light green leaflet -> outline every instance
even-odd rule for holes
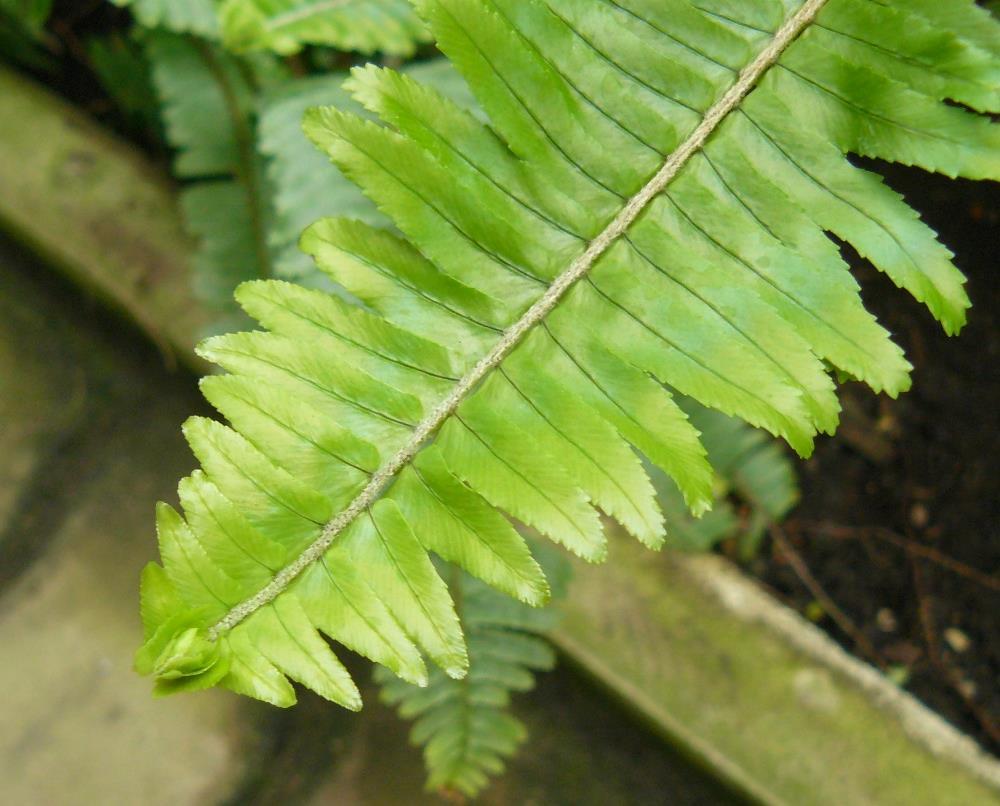
[[[546,599],[544,577],[502,511],[594,562],[606,555],[598,508],[649,547],[664,541],[663,519],[636,450],[672,477],[693,511],[711,504],[712,473],[696,431],[667,388],[780,435],[802,454],[838,421],[832,366],[893,395],[909,386],[909,364],[858,298],[857,286],[826,231],[848,242],[929,308],[950,333],[962,327],[968,302],[950,254],[897,194],[845,158],[848,151],[972,178],[1000,178],[1000,130],[981,112],[999,112],[1000,27],[971,2],[827,0],[420,0],[418,9],[488,116],[488,124],[408,77],[373,67],[355,71],[349,89],[385,126],[330,108],[309,113],[306,130],[406,237],[345,219],[320,221],[302,241],[324,271],[367,307],[353,308],[331,295],[281,282],[246,283],[237,298],[265,330],[213,338],[200,351],[231,373],[204,381],[205,394],[232,426],[195,418],[185,430],[203,469],[182,483],[183,518],[165,505],[157,515],[164,568],[151,564],[142,581],[146,641],[136,664],[166,692],[220,685],[282,705],[294,701],[289,677],[350,708],[361,705],[356,690],[320,632],[417,683],[426,679],[424,655],[455,678],[466,670],[467,652],[449,594],[430,561],[431,551],[500,590],[533,604]]]

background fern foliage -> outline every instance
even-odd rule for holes
[[[280,68],[268,59],[245,64],[210,41],[155,29],[144,33],[143,40],[161,107],[167,139],[176,151],[174,174],[186,183],[181,193],[181,210],[187,228],[198,244],[193,270],[198,297],[219,314],[218,326],[225,330],[247,324],[232,299],[232,289],[243,280],[270,276],[272,259],[267,240],[269,212],[264,184],[262,159],[257,152],[255,138],[257,91],[280,75]]]
[[[713,501],[713,472],[687,400],[779,434],[802,455],[838,424],[834,370],[894,395],[908,388],[910,367],[901,351],[861,303],[857,287],[828,232],[847,242],[927,307],[949,333],[960,330],[969,304],[949,251],[878,175],[850,163],[848,153],[916,165],[953,176],[1000,178],[1000,135],[985,113],[1000,112],[1000,26],[968,0],[739,0],[420,0],[415,4],[433,37],[473,91],[480,114],[411,76],[372,66],[355,70],[346,87],[367,116],[328,106],[306,114],[306,133],[394,224],[351,218],[324,219],[310,227],[301,243],[323,272],[362,306],[320,289],[273,280],[244,283],[236,298],[263,329],[208,339],[200,353],[229,372],[203,381],[205,395],[229,423],[193,418],[184,431],[202,466],[179,485],[183,516],[164,504],[156,514],[163,566],[150,564],[141,581],[145,639],[136,663],[163,694],[218,685],[283,706],[295,701],[290,678],[351,709],[361,705],[357,689],[321,633],[379,663],[404,681],[420,685],[444,679],[425,667],[425,657],[457,680],[482,648],[470,626],[467,646],[451,592],[436,570],[432,553],[529,606],[546,602],[550,586],[511,517],[592,562],[605,558],[601,510],[648,547],[662,546],[668,530],[643,458],[671,478],[688,509],[701,514]],[[516,736],[513,731],[482,757],[485,770]],[[415,693],[389,694],[415,714]]]
[[[215,0],[110,0],[116,5],[130,8],[136,20],[146,28],[167,30],[177,33],[190,33],[209,39],[216,39],[220,34]]]
[[[419,44],[428,40],[428,32],[406,0],[110,0],[116,5],[130,7],[137,21],[146,28],[161,28],[178,33],[188,33],[212,40],[221,40],[235,51],[267,50],[282,54],[295,54],[307,45],[323,45],[347,51],[354,50],[370,54],[377,52],[402,56],[411,55]],[[5,4],[21,4],[40,11],[51,4],[51,0],[4,0]]]
[[[414,743],[423,746],[428,775],[428,789],[474,796],[488,783],[490,776],[502,773],[505,761],[528,738],[525,726],[507,711],[512,693],[533,689],[535,672],[553,669],[556,654],[544,637],[558,619],[554,608],[535,608],[507,597],[466,574],[453,574],[450,583],[469,648],[469,671],[466,677],[457,681],[439,670],[431,670],[428,685],[421,688],[401,680],[383,667],[376,667],[376,680],[382,685],[381,700],[397,707],[401,717],[414,720],[411,736]],[[533,545],[557,596],[563,593],[569,570],[565,559],[545,544]]]
[[[407,0],[225,0],[220,8],[224,39],[234,49],[269,49],[282,54],[297,53],[307,44],[332,46],[342,50],[352,50],[370,54],[378,51],[393,55],[405,56],[412,55],[418,43],[427,41],[427,32]]]

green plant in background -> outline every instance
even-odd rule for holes
[[[180,33],[193,34],[206,39],[216,39],[221,35],[216,0],[109,0],[115,5],[129,8],[138,23],[147,29],[153,30],[160,29]]]
[[[35,68],[43,68],[49,65],[49,59],[41,45],[45,37],[44,27],[51,12],[52,0],[0,0],[0,51],[13,61]]]
[[[141,589],[145,640],[136,663],[163,694],[218,685],[282,706],[295,702],[292,679],[349,708],[361,707],[357,689],[321,634],[377,662],[385,698],[417,721],[413,739],[424,745],[431,785],[473,794],[521,740],[523,729],[499,710],[552,656],[532,634],[545,630],[550,585],[512,519],[595,562],[607,551],[599,509],[647,546],[703,550],[732,535],[752,554],[766,524],[783,516],[797,498],[793,474],[779,448],[751,424],[782,437],[803,456],[838,423],[834,377],[851,377],[894,395],[909,387],[908,361],[868,311],[828,232],[847,242],[927,307],[950,334],[962,327],[968,302],[950,254],[896,193],[845,157],[849,153],[912,164],[953,176],[1000,178],[1000,138],[984,113],[997,113],[1000,27],[971,2],[835,0],[615,0],[419,0],[414,11],[400,0],[332,4],[284,0],[114,0],[133,9],[184,189],[183,212],[200,245],[196,272],[202,295],[220,311],[218,330],[242,326],[231,292],[263,329],[208,339],[201,353],[230,373],[203,381],[204,393],[231,425],[193,418],[184,430],[203,467],[180,483],[183,517],[163,504],[156,515],[163,564],[146,568]],[[303,78],[320,46],[406,56],[432,38],[447,56],[392,71],[377,67]],[[305,112],[307,133],[335,164],[309,146],[299,126]]]
[[[181,210],[186,226],[199,243],[193,266],[198,297],[219,313],[219,330],[245,325],[232,301],[232,290],[243,280],[271,276],[271,256],[267,242],[268,203],[261,158],[257,152],[255,131],[258,87],[281,80],[281,68],[267,59],[251,63],[229,55],[221,47],[205,40],[154,30],[142,36],[161,105],[167,140],[176,151],[174,173],[186,183],[181,194]]]
[[[136,34],[145,49],[151,75],[160,101],[167,142],[177,153],[173,173],[186,184],[181,197],[182,215],[198,246],[194,268],[196,290],[201,301],[218,313],[213,329],[223,331],[248,324],[233,301],[232,291],[243,280],[272,276],[281,254],[271,249],[274,228],[282,222],[271,222],[271,195],[289,187],[269,188],[264,174],[262,153],[257,139],[257,120],[269,92],[284,92],[293,83],[291,72],[267,51],[283,54],[298,52],[307,44],[320,44],[344,50],[410,55],[427,34],[406,0],[351,0],[347,2],[215,2],[211,0],[112,0],[131,9],[141,27]],[[96,54],[95,67],[110,92],[142,75],[140,69],[126,73],[106,61],[107,46]],[[326,82],[334,99],[339,89]]]
[[[407,0],[341,0],[334,2],[319,0],[225,0],[221,7],[221,22],[225,43],[235,50],[269,49],[282,54],[298,53],[305,45],[322,45],[369,54],[377,52],[399,56],[412,56],[418,44],[429,41],[428,32]]]
[[[758,429],[751,428],[741,421],[700,405],[689,399],[678,400],[699,432],[710,462],[716,472],[716,499],[712,509],[700,517],[693,517],[686,506],[681,492],[663,472],[652,466],[647,467],[658,493],[658,501],[668,525],[667,547],[687,551],[706,551],[725,540],[734,540],[742,558],[749,559],[755,555],[768,526],[781,521],[798,502],[799,492],[794,469],[790,460],[779,444]]]
[[[412,742],[423,746],[430,789],[451,791],[474,797],[488,782],[490,776],[503,771],[503,763],[527,738],[525,726],[508,712],[511,692],[529,691],[534,685],[534,672],[549,670],[555,665],[555,653],[544,637],[558,619],[556,609],[531,607],[495,591],[475,578],[452,569],[450,585],[469,650],[468,674],[458,681],[438,669],[431,670],[427,686],[419,687],[400,679],[383,667],[376,668],[376,679],[382,686],[382,700],[397,707],[401,717],[414,720]],[[531,545],[552,585],[554,597],[562,596],[569,570],[566,560],[543,542]]]

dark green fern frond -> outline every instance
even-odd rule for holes
[[[294,54],[307,45],[323,45],[346,51],[357,51],[368,54],[378,52],[399,56],[411,56],[419,43],[428,41],[428,32],[407,0],[273,0],[223,0],[220,12],[224,42],[235,50],[269,49],[280,54]]]
[[[382,687],[382,701],[397,708],[401,717],[415,721],[411,736],[413,743],[424,748],[429,790],[452,791],[474,798],[487,784],[490,777],[502,773],[505,760],[514,754],[528,734],[522,722],[509,713],[511,694],[533,689],[535,672],[551,670],[555,664],[555,652],[545,637],[558,620],[557,608],[533,608],[499,593],[474,578],[458,573],[451,588],[468,646],[469,672],[463,680],[454,680],[439,670],[431,670],[427,685],[423,688],[404,682],[384,667],[377,667],[375,677]],[[564,559],[549,550],[542,565],[559,597],[569,568]]]
[[[0,16],[3,16],[16,23],[26,32],[30,35],[37,38],[41,33],[52,11],[53,0],[0,0]]]
[[[222,315],[216,327],[226,329],[246,324],[232,298],[232,290],[244,280],[271,276],[271,257],[267,241],[268,194],[257,149],[255,129],[258,82],[278,69],[273,65],[244,63],[204,40],[154,30],[143,37],[159,97],[168,141],[177,151],[174,173],[187,182],[180,201],[184,224],[199,244],[194,259],[195,288],[202,301]]]
[[[735,538],[743,556],[754,555],[767,526],[782,521],[800,499],[795,470],[790,458],[777,442],[764,433],[736,419],[706,408],[690,400],[681,399],[680,403],[700,433],[710,461],[717,474],[715,487],[716,501],[712,509],[701,518],[692,517],[677,486],[656,468],[651,468],[651,476],[658,493],[658,501],[671,528],[666,546],[684,551],[707,551],[722,541]]]
[[[133,38],[111,33],[107,36],[93,39],[87,42],[86,48],[92,70],[104,89],[112,99],[126,127],[131,131],[155,140],[160,140],[159,109],[152,83],[150,66],[142,49]]]
[[[337,73],[299,79],[278,86],[262,99],[259,126],[259,150],[266,160],[268,177],[273,191],[272,215],[269,242],[275,258],[275,270],[277,275],[313,284],[324,281],[325,276],[316,271],[313,261],[297,247],[303,229],[321,217],[342,216],[377,224],[384,219],[371,202],[311,145],[302,130],[301,121],[306,109],[322,104],[361,111],[342,86],[347,74]]]
[[[607,553],[599,509],[647,546],[663,545],[663,516],[638,453],[669,474],[695,513],[713,503],[713,476],[700,435],[673,392],[773,432],[807,455],[817,434],[835,429],[839,410],[831,366],[893,395],[908,387],[910,368],[899,348],[863,306],[855,282],[827,231],[846,241],[931,310],[950,333],[961,328],[969,302],[950,254],[912,209],[875,174],[852,165],[848,152],[910,164],[951,175],[1000,179],[1000,130],[984,113],[999,112],[1000,26],[966,0],[739,0],[419,0],[418,9],[476,97],[484,119],[409,77],[373,66],[355,71],[348,89],[382,124],[330,107],[308,114],[307,131],[403,235],[352,220],[324,220],[307,231],[303,246],[364,308],[352,307],[328,293],[275,281],[244,284],[237,299],[264,329],[210,339],[200,353],[231,373],[204,381],[205,395],[230,423],[193,419],[185,431],[202,467],[180,485],[184,517],[165,506],[157,513],[163,566],[150,565],[142,583],[147,641],[136,664],[165,692],[219,685],[284,705],[294,700],[289,677],[348,707],[359,707],[357,692],[320,632],[417,683],[427,679],[422,654],[458,679],[469,659],[453,603],[429,556],[436,554],[496,588],[535,605],[548,597],[544,577],[503,512],[591,561]]]

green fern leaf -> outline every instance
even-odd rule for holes
[[[0,0],[0,52],[8,62],[19,64],[38,70],[52,70],[56,66],[52,56],[42,46],[45,39],[45,27],[52,9],[52,0]]]
[[[224,41],[235,50],[269,49],[280,54],[294,54],[307,45],[323,45],[346,51],[357,51],[368,54],[379,51],[390,55],[407,56],[412,55],[418,43],[428,41],[427,31],[406,0],[224,0],[220,12]]]
[[[505,762],[528,736],[524,724],[508,712],[512,692],[525,692],[534,687],[534,673],[554,668],[555,652],[545,637],[559,619],[554,607],[538,609],[510,599],[471,577],[454,573],[452,587],[469,649],[469,673],[463,680],[455,680],[437,670],[431,672],[427,686],[422,688],[405,682],[383,667],[376,667],[375,679],[381,686],[381,700],[397,708],[401,717],[415,721],[411,735],[413,743],[423,747],[428,776],[427,789],[476,796],[488,783],[490,776],[501,774]],[[560,596],[569,570],[564,558],[550,551],[544,553],[543,568]]]
[[[118,112],[129,130],[148,136],[159,134],[159,110],[152,84],[149,64],[144,53],[133,37],[113,35],[88,40],[86,48],[92,70],[103,88],[114,101]]]
[[[286,676],[352,708],[357,696],[318,630],[413,682],[426,680],[421,651],[454,678],[468,666],[458,618],[427,553],[433,551],[493,587],[537,605],[546,598],[545,578],[501,510],[592,561],[606,553],[597,507],[649,546],[665,539],[654,491],[633,448],[667,473],[696,513],[712,504],[712,473],[697,431],[671,390],[781,436],[803,455],[838,423],[832,366],[893,395],[908,387],[910,365],[860,301],[856,284],[826,232],[845,240],[929,308],[951,333],[961,328],[969,302],[950,254],[896,193],[845,157],[848,152],[974,178],[1000,178],[1000,130],[982,112],[997,113],[997,24],[970,2],[831,0],[699,0],[420,0],[418,8],[488,116],[487,122],[407,76],[372,67],[355,71],[349,90],[386,125],[330,107],[308,114],[306,130],[405,236],[355,221],[328,219],[310,228],[302,243],[324,271],[365,305],[353,308],[330,294],[271,281],[246,284],[237,299],[267,329],[213,338],[200,351],[232,378],[206,383],[206,393],[232,426],[194,419],[185,431],[204,470],[186,481],[185,519],[162,508],[158,520],[164,571],[148,571],[143,588],[147,641],[137,661],[165,693],[217,684],[285,705],[292,699]],[[240,547],[262,568],[246,577],[225,559]]]

